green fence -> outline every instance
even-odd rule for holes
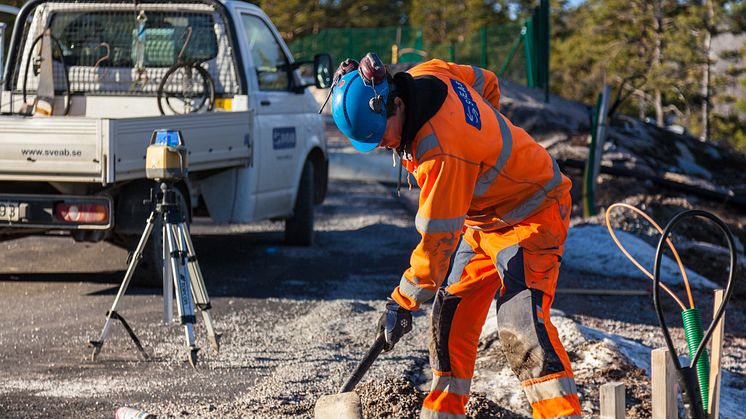
[[[423,50],[422,29],[411,27],[383,27],[381,28],[337,28],[324,30],[314,35],[304,37],[290,43],[290,47],[296,59],[311,59],[315,53],[326,52],[332,55],[334,61],[339,62],[348,57],[358,59],[370,51],[376,52],[387,63],[395,62],[392,58],[392,46],[398,44],[403,49]],[[406,59],[416,62],[420,61],[419,55],[411,53],[405,51]]]
[[[334,61],[338,62],[348,57],[359,59],[366,53],[370,51],[376,52],[386,63],[419,62],[435,58],[467,64],[478,65],[498,73],[504,69],[503,77],[524,83],[528,83],[524,48],[513,48],[522,38],[522,25],[518,23],[482,28],[457,43],[430,44],[423,42],[422,29],[415,27],[351,28],[324,30],[317,34],[305,37],[289,43],[295,59],[311,59],[315,53],[326,52],[331,54]],[[515,54],[508,64],[511,51]]]
[[[296,59],[306,60],[321,52],[329,52],[336,63],[346,58],[359,59],[370,51],[376,52],[386,63],[409,62],[419,62],[434,58],[439,58],[459,63],[476,65],[494,71],[500,78],[505,78],[544,90],[546,102],[549,97],[549,68],[550,14],[549,0],[540,0],[531,17],[522,23],[517,22],[481,28],[456,43],[424,43],[421,28],[411,27],[357,28],[328,29],[292,42],[290,47]]]

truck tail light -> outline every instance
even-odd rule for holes
[[[67,203],[64,202],[55,204],[55,217],[60,220],[68,222],[79,223],[104,223],[108,221],[108,211],[106,205],[96,204],[85,204]]]

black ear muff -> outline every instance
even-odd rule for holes
[[[376,113],[382,113],[384,104],[383,103],[383,98],[382,96],[377,94],[369,100],[369,106],[372,111]]]

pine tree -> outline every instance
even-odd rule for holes
[[[551,84],[559,89],[560,94],[592,104],[603,84],[618,84],[625,78],[642,75],[647,81],[646,86],[634,93],[640,109],[646,109],[648,105],[654,103],[655,92],[661,70],[661,61],[663,44],[661,35],[664,22],[660,19],[656,24],[654,5],[661,3],[641,0],[590,0],[576,8],[574,13],[563,16],[564,21],[553,25],[555,33],[552,44],[551,65],[554,80]]]
[[[409,0],[386,1],[382,0],[373,1],[367,0],[338,0],[336,1],[322,1],[325,12],[324,23],[324,28],[377,28],[403,25],[407,24],[407,13]]]
[[[465,35],[465,25],[464,16],[466,8],[465,4],[460,2],[454,2],[447,0],[412,0],[412,4],[410,14],[410,19],[414,25],[422,27],[424,31],[423,35],[426,43],[454,43]]]
[[[326,7],[322,5],[320,1],[286,0],[281,2],[268,0],[262,0],[258,4],[271,19],[278,29],[285,40],[290,42],[300,37],[318,32],[322,29],[328,27]]]
[[[532,0],[467,0],[460,2],[455,2],[447,0],[412,0],[409,15],[410,24],[423,28],[423,36],[425,44],[430,46],[430,56],[447,59],[453,58],[457,61],[467,61],[477,64],[480,52],[481,40],[479,36],[479,31],[487,27],[505,24],[530,13]],[[494,39],[489,42],[509,42],[503,39]]]
[[[555,70],[554,85],[561,86],[561,92],[591,103],[602,84],[618,85],[623,79],[635,76],[645,78],[646,83],[633,93],[641,118],[652,108],[657,125],[665,125],[665,115],[671,113],[684,117],[691,115],[691,104],[700,94],[702,60],[697,35],[699,21],[695,18],[699,10],[695,4],[672,0],[634,1],[616,0],[591,0],[577,9],[573,14],[563,17],[564,21],[556,25],[560,30],[555,30],[556,40],[553,47],[552,64]],[[627,111],[632,110],[633,106],[627,105]]]
[[[258,4],[273,21],[285,40],[289,42],[304,36],[317,33],[324,29],[331,28],[371,28],[402,25],[407,23],[407,16],[408,0],[389,1],[385,0],[372,1],[366,0],[341,0],[333,2],[321,1],[286,0],[281,2],[277,1],[263,0]]]
[[[552,45],[552,87],[560,94],[589,103],[593,102],[603,82],[618,86],[620,80],[631,75],[643,75],[647,82],[634,92],[632,99],[622,109],[629,113],[637,108],[641,118],[654,110],[657,124],[664,124],[664,117],[673,115],[693,133],[703,138],[722,139],[746,147],[746,125],[732,116],[713,113],[713,106],[729,105],[725,109],[740,109],[741,121],[746,120],[746,101],[727,94],[723,86],[734,86],[736,78],[746,73],[746,50],[740,52],[736,49],[715,54],[711,49],[711,40],[720,33],[746,30],[746,3],[742,0],[656,0],[650,1],[590,0],[574,9],[562,9],[554,15]],[[716,61],[721,68],[728,59],[733,63],[725,72],[713,73],[712,66]],[[740,61],[740,53],[744,53],[744,61]]]

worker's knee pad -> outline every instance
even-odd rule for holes
[[[503,351],[513,371],[521,381],[545,376],[549,374],[565,371],[563,365],[549,338],[543,317],[538,314],[542,309],[542,291],[530,289],[524,289],[509,296],[503,296],[498,306],[497,318],[499,337]]]
[[[449,348],[449,339],[451,328],[456,311],[461,298],[447,292],[444,288],[440,288],[437,293],[434,301],[430,332],[431,334],[429,352],[430,350],[430,364],[433,369],[442,372],[451,372],[451,366]]]

